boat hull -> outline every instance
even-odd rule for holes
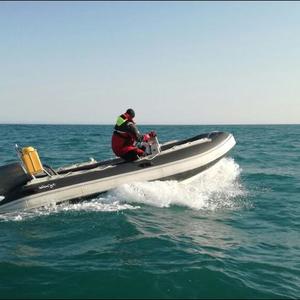
[[[162,151],[158,156],[143,159],[129,163],[119,162],[115,164],[101,165],[89,170],[80,170],[70,174],[66,173],[48,178],[31,182],[11,193],[5,200],[0,202],[0,213],[6,212],[30,209],[77,199],[85,198],[94,196],[112,189],[123,184],[145,181],[166,180],[184,180],[193,176],[205,170],[213,165],[228,153],[234,146],[236,142],[232,134],[219,132],[200,136],[181,142],[170,143],[162,146]]]

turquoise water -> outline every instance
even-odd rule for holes
[[[155,128],[161,142],[174,139],[179,139],[214,130],[230,131],[234,134],[237,144],[228,157],[190,182],[180,183],[174,181],[162,182],[137,183],[121,186],[104,195],[86,202],[39,209],[29,212],[0,215],[0,298],[216,298],[300,298],[300,292],[300,179],[300,125],[276,125],[270,126],[139,126],[143,132]],[[90,156],[98,160],[113,157],[110,147],[111,126],[31,125],[0,125],[0,165],[15,161],[14,144],[22,146],[32,145],[37,148],[43,162],[55,167],[89,160]]]

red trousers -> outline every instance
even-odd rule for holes
[[[124,137],[118,134],[114,133],[112,137],[112,149],[116,156],[122,157],[126,160],[130,161],[138,159],[138,156],[142,156],[144,153],[144,151],[134,146],[134,142],[135,142],[134,138],[128,136],[127,138]]]

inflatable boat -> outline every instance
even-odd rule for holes
[[[95,197],[100,194],[123,184],[141,181],[170,180],[185,180],[194,176],[215,164],[233,148],[236,142],[232,134],[225,132],[212,132],[201,134],[187,139],[171,141],[160,145],[156,136],[150,139],[145,147],[148,155],[132,162],[127,162],[120,158],[113,158],[108,160],[98,161],[94,160],[55,169],[41,163],[37,151],[32,147],[16,148],[19,160],[8,165],[0,166],[0,213],[31,209],[69,201],[77,201]]]

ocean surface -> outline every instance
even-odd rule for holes
[[[160,142],[188,137],[215,130],[232,132],[238,143],[227,157],[189,183],[172,181],[162,182],[138,182],[121,186],[94,199],[76,204],[66,204],[22,212],[0,215],[0,298],[123,298],[186,298],[295,299],[300,297],[300,125],[204,126],[156,126],[139,126],[143,133],[153,129],[157,131]],[[110,146],[112,125],[0,125],[0,165],[17,161],[13,145],[36,147],[43,163],[56,167],[87,161],[92,157],[98,160],[114,157]]]

